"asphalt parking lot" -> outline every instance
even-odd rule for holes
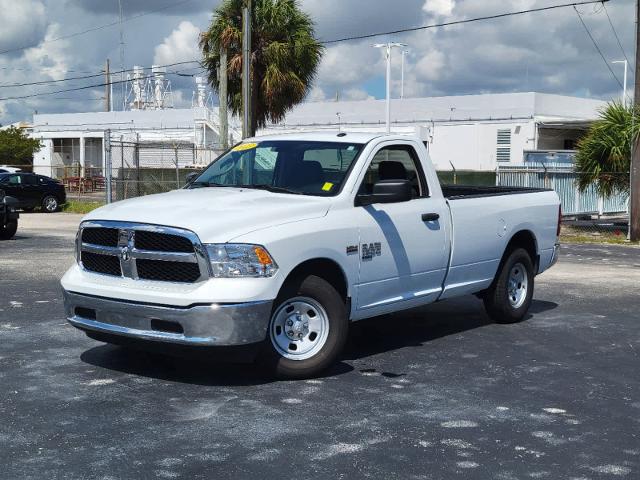
[[[58,279],[73,261],[72,247],[79,216],[63,214],[24,214],[16,239],[0,243],[0,477],[8,479],[159,478],[281,478],[568,479],[640,479],[640,248],[618,246],[565,246],[558,266],[538,278],[531,316],[520,325],[491,325],[479,301],[472,296],[366,322],[354,327],[344,359],[322,378],[295,382],[274,382],[257,374],[251,365],[227,365],[139,353],[95,342],[65,323]]]

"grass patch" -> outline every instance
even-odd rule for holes
[[[89,202],[73,200],[69,200],[66,204],[63,205],[62,210],[63,212],[85,214],[90,212],[104,205],[104,202]]]

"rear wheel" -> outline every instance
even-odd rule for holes
[[[525,316],[531,304],[534,287],[534,269],[532,260],[528,252],[522,248],[518,248],[511,251],[502,262],[500,269],[493,283],[484,296],[485,309],[493,321],[500,323],[513,323],[521,321]]]
[[[0,240],[7,240],[12,238],[15,234],[17,230],[18,224],[17,220],[10,220],[7,224],[3,226],[0,223]]]
[[[269,326],[269,336],[263,357],[274,374],[281,378],[306,378],[316,375],[333,363],[341,352],[347,337],[348,327],[348,316],[344,300],[331,284],[319,277],[311,275],[303,279],[291,282],[285,286],[275,303]]]
[[[52,195],[48,195],[43,198],[42,203],[42,208],[44,212],[49,213],[57,212],[59,205],[58,201],[56,197]]]

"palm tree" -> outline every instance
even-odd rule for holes
[[[629,175],[632,145],[637,142],[640,129],[640,108],[627,107],[618,102],[613,102],[600,111],[599,119],[595,121],[586,135],[577,143],[576,168],[578,175],[578,186],[583,191],[593,184],[600,195],[606,197],[616,193],[629,194]]]
[[[325,48],[314,38],[314,24],[310,17],[299,9],[298,0],[253,0],[252,16],[251,61],[252,96],[251,101],[251,132],[255,133],[256,128],[263,127],[269,122],[281,121],[288,110],[305,99],[309,91]],[[217,93],[219,88],[218,69],[221,48],[226,49],[228,61],[228,101],[231,111],[238,116],[242,111],[242,14],[243,0],[224,0],[214,13],[210,28],[200,36],[200,44],[203,54],[203,65],[208,71],[208,81]]]

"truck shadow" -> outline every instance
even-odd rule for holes
[[[340,360],[324,373],[322,377],[338,376],[354,370],[350,362],[383,353],[409,347],[420,347],[434,340],[491,325],[492,321],[487,317],[480,301],[473,297],[462,297],[419,308],[374,318],[353,324],[346,348]],[[276,381],[261,368],[252,363],[226,363],[219,360],[212,360],[201,355],[191,355],[184,357],[177,357],[103,344],[81,353],[81,360],[91,365],[124,373],[180,383],[207,386],[247,386],[265,384]],[[536,314],[555,309],[558,305],[552,302],[534,300],[525,322]],[[381,372],[382,376],[393,377],[403,376],[404,372]],[[371,369],[363,369],[361,373],[366,373]]]
[[[469,331],[491,325],[494,323],[486,314],[480,300],[471,296],[465,296],[444,301],[414,309],[374,318],[355,323],[352,327],[348,345],[342,358],[346,360],[355,360],[382,353],[407,347],[420,347],[436,339]],[[533,314],[538,314],[557,308],[559,304],[534,299],[528,314],[522,322],[526,322],[533,318]]]

